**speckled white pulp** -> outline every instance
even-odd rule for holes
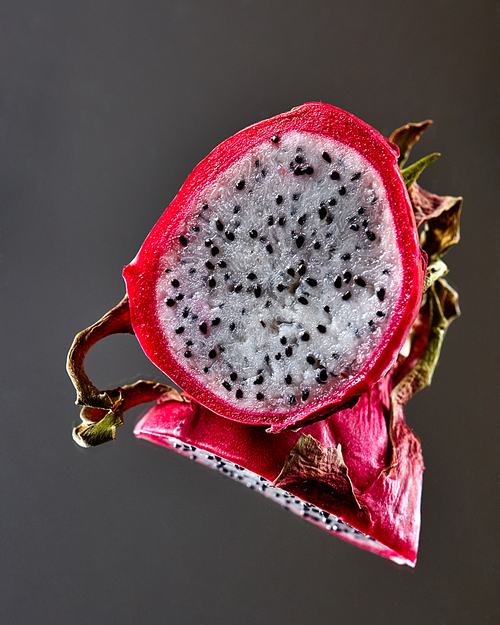
[[[365,159],[340,143],[315,135],[289,132],[276,143],[266,142],[244,155],[209,188],[202,200],[187,212],[185,235],[187,245],[166,251],[157,290],[158,312],[166,337],[181,365],[194,372],[209,389],[240,408],[284,412],[302,402],[311,402],[343,383],[347,377],[355,375],[380,343],[401,291],[402,272],[391,213],[379,175]]]

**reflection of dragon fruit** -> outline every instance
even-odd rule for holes
[[[442,278],[448,270],[440,257],[457,241],[461,198],[440,197],[422,190],[414,181],[436,154],[400,171],[414,142],[430,122],[411,124],[393,133],[391,144],[372,129],[345,112],[323,104],[309,104],[240,132],[219,146],[195,170],[149,236],[135,260],[125,270],[128,295],[114,310],[76,337],[67,366],[78,393],[83,423],[74,432],[75,441],[87,447],[112,439],[127,407],[158,398],[158,404],[138,423],[135,434],[174,449],[246,483],[347,540],[399,562],[415,564],[418,541],[422,462],[419,442],[404,423],[403,408],[411,395],[430,382],[447,325],[458,313],[456,294]],[[145,382],[101,392],[86,377],[82,364],[89,348],[102,337],[119,332],[135,333],[148,356],[187,392],[181,394],[164,385]],[[420,243],[430,259],[424,281],[425,260],[417,241],[417,226],[421,226]]]
[[[133,328],[147,355],[183,389],[217,414],[246,423],[272,425],[272,431],[324,417],[357,397],[388,370],[403,344],[420,306],[425,262],[421,256],[412,208],[397,162],[398,150],[377,132],[353,116],[328,105],[312,103],[246,129],[224,142],[199,164],[149,236],[138,255],[125,271]]]

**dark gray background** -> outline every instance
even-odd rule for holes
[[[499,67],[500,5],[494,2],[453,0],[385,1],[160,0],[122,1],[5,0],[0,7],[1,264],[0,621],[7,624],[274,624],[305,623],[442,624],[499,623],[499,558],[498,297]],[[63,364],[73,336],[118,302],[124,292],[121,272],[196,163],[221,141],[244,126],[310,100],[322,100],[348,110],[386,134],[408,121],[435,120],[414,151],[414,158],[439,150],[443,155],[422,177],[423,185],[438,193],[465,196],[461,244],[449,254],[450,281],[460,292],[463,317],[451,326],[432,388],[418,395],[407,408],[408,422],[422,440],[426,465],[420,554],[416,570],[402,568],[341,542],[223,477],[132,436],[140,408],[128,414],[115,443],[87,452],[75,447],[69,434],[79,415]],[[108,338],[90,353],[87,370],[98,386],[107,388],[142,377],[164,380],[130,335]]]

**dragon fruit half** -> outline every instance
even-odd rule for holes
[[[301,515],[352,542],[401,563],[414,565],[418,547],[422,461],[420,444],[404,422],[403,407],[414,393],[430,382],[447,325],[458,314],[457,295],[442,278],[448,270],[440,257],[457,241],[461,199],[430,194],[415,184],[420,171],[439,155],[432,155],[402,170],[411,147],[430,122],[406,125],[387,139],[350,114],[328,105],[313,102],[245,129],[220,145],[195,169],[124,272],[128,294],[114,310],[76,337],[68,358],[68,370],[77,390],[83,423],[74,430],[74,440],[87,447],[112,439],[125,409],[156,398],[157,403],[136,426],[135,435],[177,450],[259,490]],[[102,337],[119,332],[134,333],[149,358],[184,390],[180,393],[164,385],[144,381],[101,393],[86,376],[83,366],[86,351]]]

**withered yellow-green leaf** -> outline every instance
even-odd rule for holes
[[[434,153],[424,157],[418,161],[407,168],[401,169],[401,173],[407,189],[410,189],[411,187],[416,181],[425,168],[430,164],[439,158],[440,153]]]
[[[116,428],[123,424],[122,410],[120,408],[115,411],[109,411],[98,423],[82,423],[73,430],[73,438],[81,447],[93,447],[115,439]]]

